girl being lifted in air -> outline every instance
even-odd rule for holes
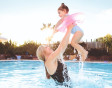
[[[81,61],[85,61],[86,57],[87,59],[88,51],[85,50],[82,46],[78,44],[81,39],[82,38],[84,34],[82,29],[78,26],[76,22],[78,21],[74,19],[71,18],[76,17],[74,16],[78,14],[79,13],[71,15],[68,14],[69,10],[69,9],[63,2],[60,7],[58,9],[58,13],[61,18],[57,23],[55,26],[53,33],[51,37],[53,37],[54,34],[59,31],[64,32],[66,27],[71,24],[75,25],[74,26],[71,31],[71,32],[73,35],[71,42],[71,45],[75,48],[73,49],[77,49],[78,53],[81,54],[82,59],[81,60]]]

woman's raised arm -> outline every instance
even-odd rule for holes
[[[54,62],[60,55],[61,54],[63,54],[65,50],[66,49],[68,44],[71,31],[71,29],[72,29],[74,25],[70,25],[67,27],[67,31],[64,37],[60,43],[57,49],[49,56],[49,60]]]

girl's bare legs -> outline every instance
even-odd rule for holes
[[[85,50],[82,46],[78,44],[80,40],[83,36],[83,33],[81,31],[77,31],[73,36],[72,39],[71,44],[76,50],[77,48],[77,51],[81,53],[82,57],[82,61],[85,61],[86,57],[87,59],[88,51]]]

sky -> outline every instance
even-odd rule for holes
[[[46,43],[46,37],[50,35],[53,32],[48,29],[45,31],[43,31],[39,30],[43,27],[43,23],[46,24],[50,23],[53,25],[57,24],[56,23],[60,18],[58,15],[57,10],[61,3],[65,3],[69,8],[69,14],[71,14],[79,12],[83,12],[85,17],[84,23],[79,25],[83,30],[84,31],[84,35],[82,39],[82,41],[90,41],[92,38],[93,40],[100,37],[104,37],[105,35],[110,34],[112,35],[112,0],[0,0],[0,33],[2,33],[1,37],[2,36],[10,40],[10,39],[18,44],[23,44],[25,40],[26,41],[32,40],[36,42]],[[55,34],[52,41],[59,41],[63,38],[64,34],[65,33],[58,33],[56,34]]]

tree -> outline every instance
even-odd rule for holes
[[[44,30],[49,30],[47,29],[53,30],[55,26],[54,24],[52,27],[51,23],[47,23],[49,24],[43,24],[43,27],[41,28],[42,32]],[[50,36],[51,35],[47,36],[46,40],[48,41],[48,44],[50,44],[51,38]]]
[[[54,50],[56,50],[58,47],[60,43],[58,40],[55,44],[54,42],[52,46],[50,44],[50,47]]]
[[[72,44],[68,44],[68,45],[64,53],[64,55],[74,55],[74,48],[70,45]],[[52,45],[51,48],[54,50],[56,50],[58,47],[60,43],[58,40],[57,42]]]
[[[45,24],[43,22],[43,28],[42,26],[41,30],[45,30],[47,28],[54,29],[55,25],[52,26],[51,23]]]
[[[3,43],[1,41],[0,43],[0,54],[4,54],[5,50],[4,49],[5,47]]]
[[[103,36],[103,41],[106,45],[107,47],[111,48],[112,46],[112,35],[108,34],[104,37]]]
[[[112,50],[112,35],[108,34],[106,36],[98,38],[98,42],[99,41],[105,44],[107,48],[107,52],[110,52],[111,54]]]
[[[8,41],[4,43],[4,47],[3,51],[4,49],[4,54],[8,56],[6,57],[15,57],[15,47],[17,47],[17,44],[16,43],[11,41],[10,39],[9,41]]]
[[[24,42],[24,44],[16,48],[16,54],[20,54],[25,55],[27,52],[30,56],[31,55],[35,56],[36,55],[36,51],[39,46],[40,45],[42,44],[38,43],[38,44],[32,41],[26,41],[28,42]]]

